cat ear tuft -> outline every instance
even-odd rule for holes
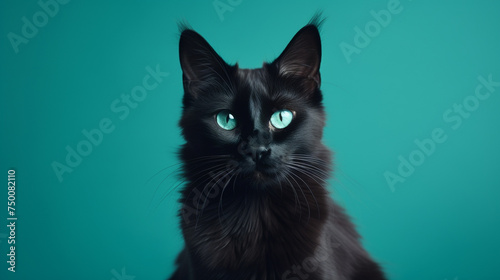
[[[276,66],[280,75],[287,77],[293,77],[304,78],[306,87],[311,89],[320,87],[320,75],[319,71],[321,59],[321,41],[318,27],[321,23],[318,18],[315,17],[310,23],[298,31],[278,58],[273,62]]]
[[[192,98],[196,98],[200,91],[202,91],[203,87],[212,84],[222,77],[226,76],[228,66],[204,38],[185,24],[181,24],[179,27],[181,34],[179,44],[179,54],[180,62],[183,73],[183,77],[185,92],[191,95]]]

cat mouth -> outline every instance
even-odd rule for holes
[[[261,164],[257,164],[248,172],[250,176],[257,180],[263,180],[275,178],[278,174],[279,173],[277,169],[278,168],[268,165]]]
[[[258,180],[261,180],[266,179],[267,176],[262,172],[257,170],[255,170],[253,174],[254,178]]]
[[[255,170],[253,172],[247,173],[246,179],[250,181],[248,182],[253,182],[253,184],[264,185],[266,185],[272,182],[274,182],[274,180],[277,176],[276,173],[273,174],[265,171]]]
[[[268,181],[279,177],[280,169],[270,160],[263,160],[255,162],[254,160],[246,159],[240,163],[241,172],[245,178],[252,180],[259,181],[257,182]]]

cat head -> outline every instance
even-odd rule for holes
[[[310,23],[298,31],[278,58],[257,69],[243,69],[225,62],[215,51],[206,40],[193,30],[186,28],[182,31],[179,46],[180,63],[183,73],[184,96],[183,101],[183,113],[180,124],[186,143],[181,151],[181,156],[187,167],[188,177],[206,168],[213,167],[216,172],[230,169],[235,177],[260,185],[267,185],[291,179],[286,177],[301,166],[327,165],[328,161],[327,151],[321,143],[325,119],[320,88],[321,41],[317,21]]]

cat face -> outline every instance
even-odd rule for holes
[[[238,170],[239,176],[257,184],[265,185],[287,179],[287,175],[295,171],[299,162],[304,162],[313,165],[319,163],[320,154],[326,151],[321,142],[325,116],[323,111],[319,69],[321,57],[321,44],[317,27],[311,24],[304,27],[296,34],[280,56],[273,63],[265,63],[261,69],[241,69],[237,65],[228,65],[198,33],[188,29],[183,31],[180,40],[180,58],[184,83],[183,114],[180,123],[186,142],[182,155],[185,162],[206,158],[225,160],[234,170]]]

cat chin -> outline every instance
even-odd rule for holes
[[[245,180],[253,180],[260,181],[267,180],[270,178],[272,178],[273,174],[256,169],[252,170],[250,170],[246,172],[243,173],[243,178],[245,178]]]
[[[247,184],[259,187],[264,187],[279,184],[279,183],[281,179],[281,175],[279,171],[263,170],[255,169],[253,170],[245,173],[242,177],[247,183]]]
[[[267,181],[267,180],[269,176],[264,173],[260,171],[256,170],[255,172],[254,170],[253,177],[257,182],[262,181]]]

